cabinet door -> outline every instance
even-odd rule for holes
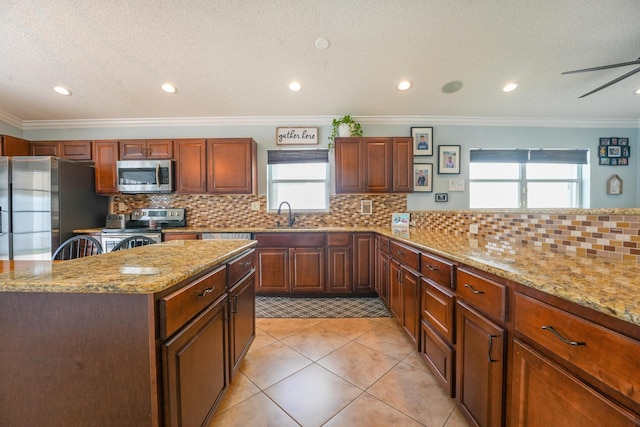
[[[179,140],[175,141],[176,147],[176,193],[205,193],[207,188],[206,179],[206,141],[203,139],[195,139],[191,140]]]
[[[505,351],[505,330],[463,303],[458,300],[457,305],[457,330],[456,397],[461,409],[481,427],[497,427],[503,425],[503,407],[502,400],[504,385]]]
[[[413,192],[413,141],[411,137],[405,138],[393,138],[393,165],[392,169],[393,179],[393,192]]]
[[[120,156],[120,160],[137,160],[146,159],[146,140],[119,140]]]
[[[87,140],[81,141],[83,140],[72,140],[68,141],[60,141],[59,152],[60,157],[67,159],[81,161],[89,161],[93,159],[92,152],[92,141]]]
[[[183,328],[170,340],[162,344],[164,404],[165,426],[197,426],[204,425],[229,385],[228,364],[228,331],[224,313],[227,306],[225,298],[211,305],[193,321]]]
[[[255,194],[257,188],[256,175],[256,143],[251,139],[213,139],[207,141],[208,171],[207,190],[211,193],[238,194]]]
[[[389,255],[379,250],[377,258],[376,271],[375,282],[376,280],[376,290],[380,298],[387,308],[389,307],[389,277],[390,273],[389,270]]]
[[[325,288],[324,271],[324,248],[289,248],[291,284],[291,292],[324,292]]]
[[[60,157],[60,143],[57,141],[36,141],[31,143],[31,155],[36,156],[53,156]]]
[[[327,250],[328,265],[327,286],[327,291],[333,293],[347,293],[351,292],[351,248],[347,247],[329,247]]]
[[[159,160],[164,159],[173,159],[174,155],[173,144],[173,140],[165,139],[161,139],[157,140],[147,140],[146,143],[145,153],[147,159]]]
[[[288,293],[290,289],[289,283],[288,248],[260,248],[256,250],[257,256],[257,280],[256,289],[257,293]]]
[[[418,343],[419,339],[420,317],[420,307],[421,285],[419,276],[415,273],[402,267],[401,272],[401,282],[402,314],[402,326],[414,342]]]
[[[435,332],[427,322],[423,320],[421,323],[421,328],[420,351],[424,359],[428,366],[449,396],[454,397],[455,395],[454,391],[453,370],[455,362],[454,357],[455,352],[452,347]]]
[[[362,138],[336,138],[335,142],[336,180],[336,193],[357,193],[364,191],[363,184],[364,178],[362,156]]]
[[[118,142],[114,140],[110,141],[95,141],[95,154],[94,158],[95,166],[95,185],[97,194],[117,194],[117,178],[116,163],[118,159]]]
[[[545,427],[551,426],[584,427],[615,426],[619,427],[640,425],[640,418],[619,406],[586,385],[555,363],[540,354],[527,345],[515,339],[513,353],[511,421],[512,426]]]
[[[375,269],[375,244],[374,235],[369,233],[355,233],[353,239],[353,259],[354,269],[353,282],[354,292],[366,293],[370,293],[374,291]]]
[[[31,152],[30,142],[26,140],[8,135],[4,135],[2,138],[2,156],[29,156]]]
[[[391,191],[392,185],[392,148],[391,139],[387,138],[363,138],[363,146],[362,150],[363,154],[364,188],[365,192],[379,192],[386,193]]]
[[[229,290],[230,320],[229,324],[230,330],[230,345],[231,355],[230,359],[231,367],[230,371],[232,380],[255,337],[255,273],[253,272],[244,278]]]
[[[422,280],[422,311],[421,318],[425,321],[446,340],[452,345],[454,342],[454,318],[455,294],[451,291],[435,284],[423,277]]]
[[[402,308],[401,277],[400,279],[401,269],[400,264],[392,258],[389,259],[389,269],[390,273],[389,278],[389,308],[391,312],[398,321],[402,321]]]

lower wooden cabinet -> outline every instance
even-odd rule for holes
[[[355,233],[353,236],[353,291],[357,293],[370,293],[374,292],[375,280],[375,238],[373,233]]]
[[[350,293],[352,285],[352,256],[351,233],[327,233],[327,261],[326,290],[330,293]]]
[[[463,302],[458,301],[456,305],[457,317],[457,329],[456,398],[459,406],[466,416],[482,427],[498,427],[503,425],[503,396],[504,390],[506,335],[505,329],[496,324]]]
[[[454,386],[455,384],[454,379],[455,353],[452,347],[436,333],[426,321],[421,321],[421,328],[420,351],[427,364],[441,385],[447,392],[449,396],[454,397]]]
[[[515,340],[513,352],[513,370],[510,421],[512,426],[542,427],[558,426],[569,427],[600,427],[604,426],[627,427],[640,425],[640,417],[623,408],[591,388],[564,369],[519,340]]]
[[[324,254],[324,248],[289,248],[290,268],[290,275],[291,291],[295,293],[304,292],[317,292],[321,293],[325,291],[325,279],[324,271],[325,267]]]
[[[235,376],[243,359],[255,337],[255,273],[254,270],[229,289],[229,333],[230,341],[229,345],[230,353],[230,370],[231,380]]]
[[[213,304],[168,341],[162,344],[164,404],[165,426],[202,426],[213,412],[229,385],[228,365],[227,358],[228,352],[227,323],[225,319],[225,311],[227,307],[227,294]]]
[[[388,254],[380,250],[377,255],[376,269],[375,288],[378,295],[384,304],[389,308],[389,295],[390,291],[389,286],[390,277],[389,256]]]
[[[289,279],[289,264],[288,249],[284,248],[260,248],[256,250],[257,258],[257,270],[256,291],[259,293],[286,293],[290,292]]]
[[[419,275],[415,272],[410,270],[402,266],[401,273],[402,313],[401,322],[402,326],[414,343],[418,343],[420,335],[420,317],[421,309],[420,305],[421,291],[421,284]]]

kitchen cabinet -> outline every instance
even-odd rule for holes
[[[507,333],[504,323],[507,309],[506,286],[492,277],[487,277],[465,267],[459,267],[457,271],[456,330],[456,397],[459,407],[468,418],[481,427],[502,426],[504,421],[504,409],[503,402],[506,367]]]
[[[116,169],[118,158],[118,141],[114,140],[96,140],[94,143],[95,182],[96,190],[97,194],[107,195],[118,194],[117,185],[117,169]]]
[[[230,374],[232,381],[242,361],[255,337],[255,269],[256,261],[254,249],[228,263],[229,324]]]
[[[37,141],[31,142],[31,155],[38,156],[53,156],[78,161],[92,161],[93,159],[92,141],[88,140],[70,140],[68,141]]]
[[[30,146],[30,142],[26,140],[8,135],[0,135],[1,155],[4,156],[29,156],[31,151]]]
[[[375,282],[375,235],[372,233],[353,233],[353,292],[364,294],[374,292]]]
[[[375,285],[375,289],[384,305],[388,308],[389,306],[389,281],[390,277],[389,264],[389,239],[383,236],[377,235],[376,238],[376,262]]]
[[[419,269],[420,257],[420,253],[415,249],[398,242],[392,240],[389,244],[389,248],[391,263],[390,294],[390,308],[408,335],[414,343],[419,344],[420,328],[420,304],[421,290]]]
[[[119,140],[120,160],[160,160],[173,159],[173,140],[167,139],[153,139],[151,140]]]
[[[162,241],[181,240],[201,240],[201,233],[183,232],[168,232],[170,233],[164,232],[166,233],[162,233]]]
[[[327,291],[330,293],[351,293],[351,278],[352,250],[351,239],[351,233],[327,233]]]
[[[208,193],[227,194],[257,194],[257,146],[255,141],[249,138],[221,139],[207,139],[207,189]]]
[[[185,140],[175,140],[175,151],[176,169],[175,180],[176,184],[175,189],[175,193],[185,193],[189,194],[206,193],[207,189],[207,170],[206,143],[206,139],[185,139]]]
[[[324,275],[325,267],[324,254],[326,242],[326,233],[308,233],[256,233],[254,237],[257,242],[257,285],[256,289],[258,294],[269,293],[325,293],[325,280]]]
[[[409,192],[413,190],[412,165],[413,161],[411,138],[394,138],[372,137],[355,138],[336,138],[335,142],[336,174],[336,193],[362,193],[371,192],[378,193],[401,192]]]

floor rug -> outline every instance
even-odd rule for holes
[[[287,297],[271,297],[257,296],[256,301],[256,317],[261,318],[347,318],[370,317],[390,317],[390,313],[379,298],[375,297],[350,298],[344,297],[295,298]]]

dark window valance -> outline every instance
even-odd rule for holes
[[[588,164],[588,150],[580,149],[571,150],[567,149],[470,149],[470,162],[499,163],[553,163],[576,164]]]
[[[326,149],[319,149],[317,150],[267,150],[268,157],[267,162],[269,164],[302,163],[329,163],[328,150]]]

